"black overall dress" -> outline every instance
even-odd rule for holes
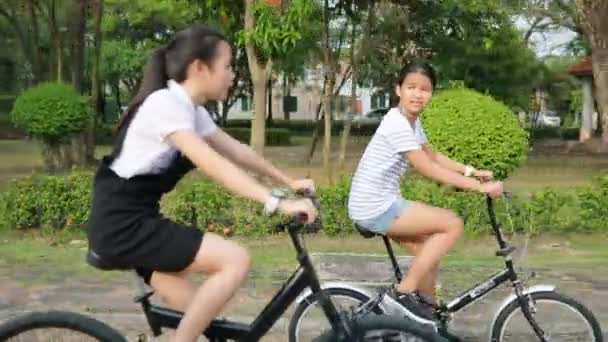
[[[107,262],[117,267],[126,268],[134,268],[149,283],[152,271],[178,272],[183,270],[192,263],[201,245],[203,234],[199,229],[178,224],[160,215],[159,201],[164,194],[172,190],[181,178],[193,168],[193,164],[181,153],[177,152],[168,168],[159,174],[137,175],[128,179],[119,176],[109,167],[121,152],[128,127],[134,114],[119,132],[111,155],[104,157],[95,175],[92,205],[88,225],[89,248]]]

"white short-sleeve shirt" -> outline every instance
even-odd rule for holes
[[[137,175],[146,174],[158,174],[167,168],[175,156],[177,150],[166,137],[172,133],[181,130],[191,130],[202,138],[215,132],[217,127],[207,110],[202,106],[194,104],[191,98],[182,86],[173,80],[169,80],[166,88],[155,91],[146,98],[135,115],[128,128],[120,155],[115,159],[110,167],[117,175],[127,179]]]
[[[417,119],[413,127],[409,122],[400,112],[398,108],[392,108],[384,117],[368,145],[358,165],[352,180],[348,204],[349,215],[352,220],[364,220],[376,217],[388,209],[400,194],[400,178],[405,174],[409,167],[407,159],[403,156],[403,152],[421,149],[428,141],[425,132],[419,119]]]

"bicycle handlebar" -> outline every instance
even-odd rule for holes
[[[320,203],[315,193],[307,191],[303,192],[297,192],[296,195],[309,199],[317,210],[317,217],[313,223],[307,223],[308,219],[307,215],[304,213],[300,213],[296,215],[291,217],[287,223],[281,223],[276,226],[275,229],[278,232],[288,230],[288,231],[297,233],[297,232],[301,231],[305,233],[315,233],[319,231],[321,227],[320,210]]]

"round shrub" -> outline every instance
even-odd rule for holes
[[[503,179],[526,159],[528,147],[528,133],[519,125],[516,115],[505,105],[488,96],[466,88],[444,90],[436,95],[422,115],[422,120],[430,142],[434,149],[443,153],[455,160],[480,168],[492,170],[497,178]]]
[[[12,113],[12,120],[16,127],[23,129],[33,136],[42,140],[51,145],[61,143],[67,138],[83,130],[92,114],[85,97],[79,95],[71,85],[57,82],[49,82],[40,84],[29,89],[19,96],[15,102]]]

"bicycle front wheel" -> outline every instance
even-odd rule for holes
[[[448,342],[448,340],[429,328],[416,323],[402,316],[392,315],[379,315],[371,314],[356,320],[352,325],[352,336],[346,339],[336,336],[334,331],[327,331],[312,341],[316,342]]]
[[[34,312],[13,319],[6,322],[0,326],[0,341],[29,341],[33,342],[40,341],[56,342],[63,341],[80,341],[127,342],[126,338],[109,326],[101,322],[90,317],[75,313],[62,311],[48,311],[46,312]]]
[[[587,342],[603,342],[603,337],[599,324],[591,311],[574,299],[565,295],[554,292],[534,292],[529,295],[534,307],[530,313],[533,319],[544,332],[547,341],[566,342],[574,341]],[[499,313],[491,333],[491,342],[509,342],[513,341],[524,342],[541,340],[536,334],[522,311],[519,301],[515,300],[508,305]]]

